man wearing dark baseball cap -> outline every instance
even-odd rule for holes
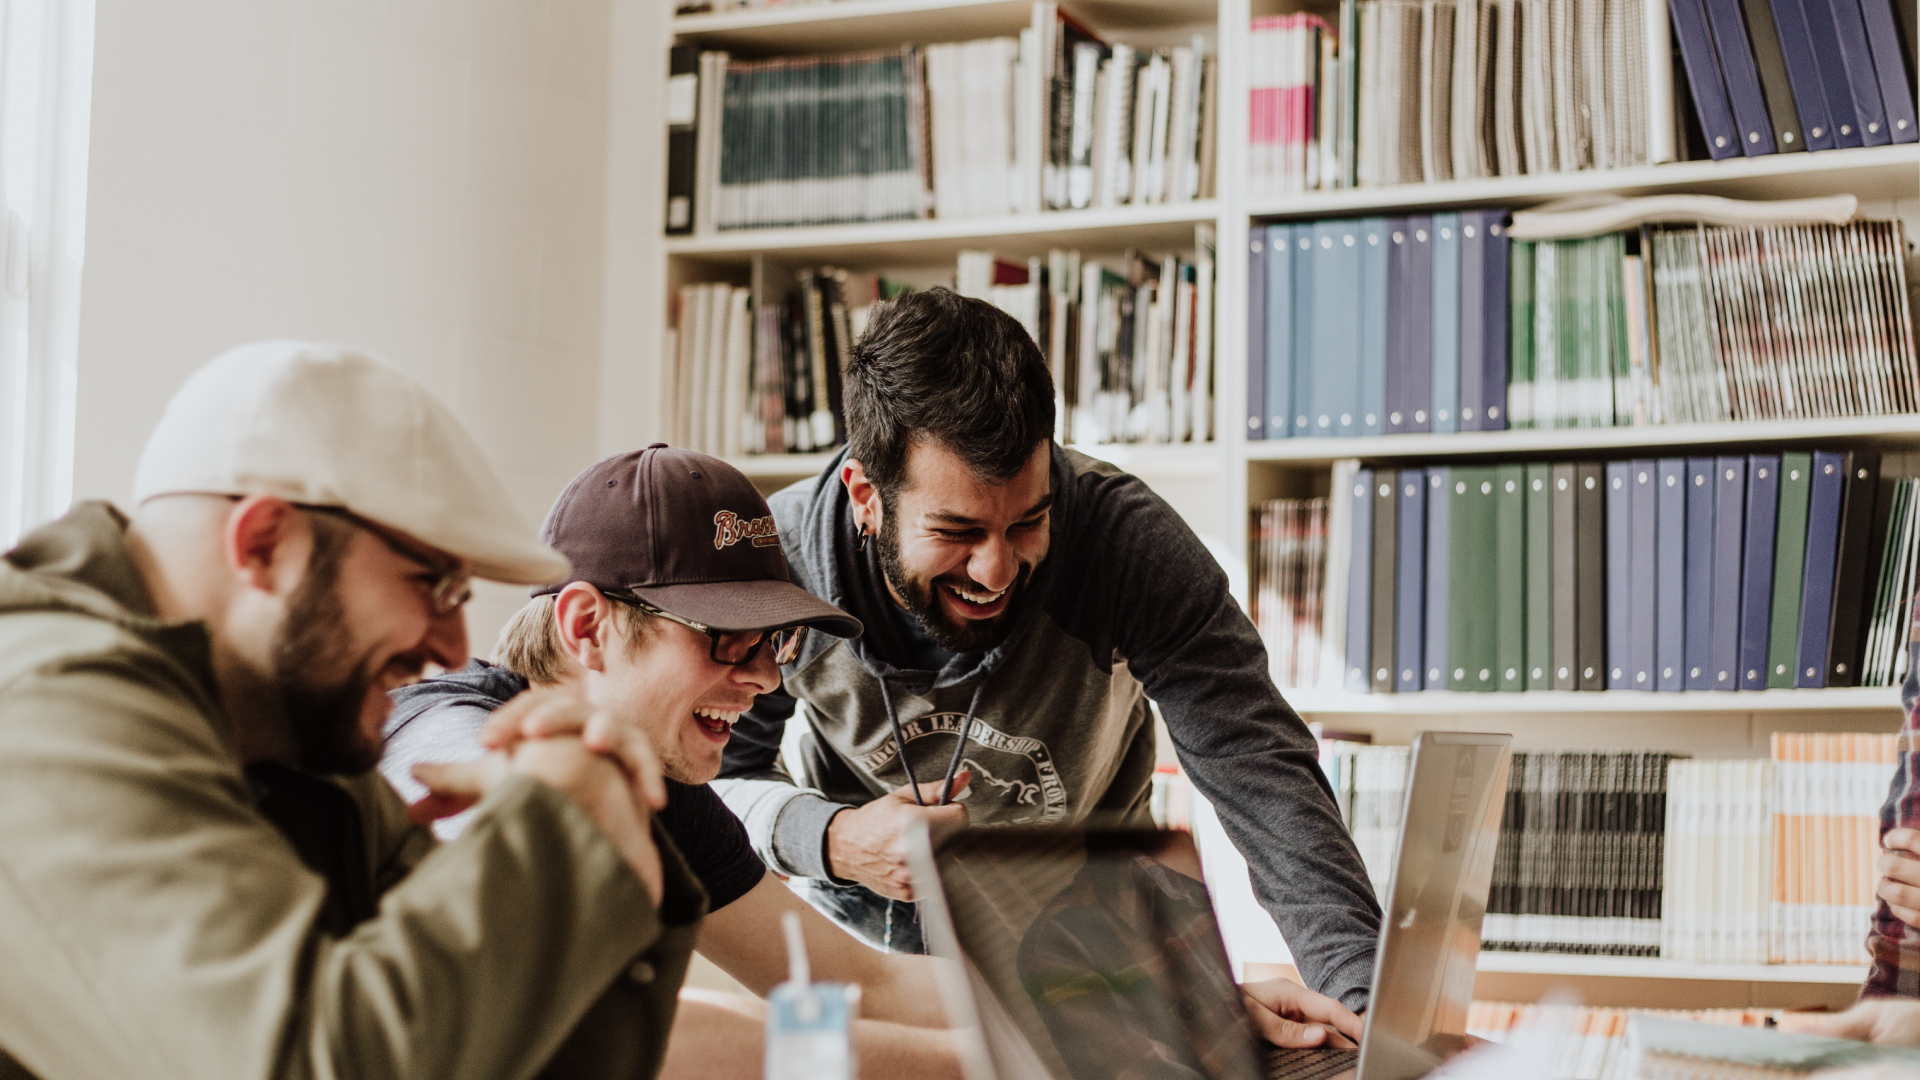
[[[658,819],[709,895],[710,909],[696,948],[758,995],[785,978],[787,960],[778,929],[783,912],[801,916],[816,977],[861,984],[863,1014],[856,1037],[862,1070],[868,1074],[957,1075],[957,1062],[944,1023],[928,957],[889,955],[863,944],[817,913],[768,873],[742,825],[707,784],[718,772],[732,725],[757,697],[780,687],[779,664],[791,661],[810,632],[848,638],[862,632],[858,620],[793,584],[767,503],[742,473],[717,458],[657,444],[599,462],[574,479],[550,510],[541,538],[572,562],[568,578],[532,589],[532,598],[505,628],[491,664],[476,660],[456,672],[396,691],[381,769],[410,798],[426,794],[409,774],[414,764],[475,758],[503,734],[489,714],[528,689],[566,689],[646,733],[667,778],[668,802]],[[763,1065],[761,1005],[754,1000],[684,991],[664,1074],[758,1076]],[[466,822],[457,814],[436,824],[442,836],[456,835]]]

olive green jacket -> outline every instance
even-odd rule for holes
[[[493,791],[460,839],[437,847],[377,773],[334,779],[358,807],[371,886],[365,917],[338,935],[323,928],[330,888],[257,808],[215,690],[204,624],[162,624],[123,541],[127,521],[105,503],[87,503],[30,536],[0,562],[0,1078],[353,1078],[593,1076],[651,1077],[658,1069],[706,897],[656,822],[668,884],[658,909],[613,846],[567,796],[524,776]]]

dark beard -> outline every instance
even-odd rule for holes
[[[999,616],[986,620],[954,620],[943,611],[935,594],[937,580],[910,578],[903,565],[897,531],[884,523],[877,533],[876,550],[884,577],[934,643],[947,652],[972,655],[983,653],[1003,643],[1012,631],[1014,619],[1033,569],[1030,565],[1021,565],[1016,581],[1010,586],[1008,604]],[[968,579],[956,584],[971,591],[990,592],[985,587]]]
[[[272,652],[275,676],[299,767],[320,774],[355,775],[377,766],[382,750],[379,740],[366,738],[361,729],[361,710],[376,675],[370,656],[354,661],[347,653],[344,611],[337,590],[340,569],[352,537],[351,527],[317,515],[307,515],[314,524],[314,547],[306,573],[289,600],[287,615],[277,633]],[[329,684],[314,679],[313,672],[332,672],[349,669],[343,680]]]

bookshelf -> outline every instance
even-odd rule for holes
[[[726,49],[745,57],[828,52],[1016,34],[1030,22],[1028,0],[857,0],[673,17],[670,3],[630,4],[614,42],[615,92],[609,207],[607,357],[636,444],[665,431],[657,401],[668,294],[686,282],[747,279],[755,255],[786,265],[828,262],[858,270],[908,265],[951,272],[956,251],[978,247],[1021,258],[1059,247],[1099,252],[1188,247],[1196,222],[1214,225],[1218,253],[1215,320],[1216,442],[1204,445],[1104,445],[1077,448],[1136,473],[1167,498],[1219,556],[1244,604],[1248,587],[1248,511],[1262,499],[1326,494],[1331,461],[1493,460],[1553,455],[1612,457],[1775,446],[1867,448],[1889,455],[1920,455],[1920,416],[1250,441],[1244,437],[1247,343],[1247,244],[1250,229],[1276,221],[1484,206],[1526,207],[1573,196],[1683,192],[1766,199],[1854,193],[1868,217],[1901,217],[1907,226],[1909,273],[1917,269],[1912,239],[1920,234],[1920,146],[1904,145],[1333,191],[1252,199],[1245,183],[1248,112],[1248,19],[1298,9],[1296,0],[1063,0],[1062,7],[1096,29],[1145,46],[1182,42],[1198,32],[1220,58],[1218,196],[1204,201],[955,220],[925,220],[663,236],[661,160],[666,41]],[[1287,690],[1288,699],[1307,719],[1374,732],[1380,742],[1404,742],[1424,728],[1453,727],[1512,731],[1520,748],[1660,746],[1708,756],[1765,756],[1772,730],[1894,731],[1901,716],[1895,687],[1729,693],[1578,693],[1361,695],[1338,691]],[[1483,978],[1633,985],[1645,1004],[1733,993],[1740,984],[1826,989],[1805,999],[1838,1003],[1865,972],[1853,965],[1708,965],[1635,958],[1491,952],[1480,959]],[[748,455],[734,462],[766,492],[819,472],[831,453]]]

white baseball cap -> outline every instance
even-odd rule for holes
[[[569,560],[546,545],[515,509],[508,492],[462,424],[426,388],[391,364],[346,345],[271,340],[228,350],[193,374],[170,400],[140,459],[134,482],[135,503],[170,494],[272,495],[294,503],[341,508],[465,559],[478,577],[516,584],[544,584],[569,574]]]

